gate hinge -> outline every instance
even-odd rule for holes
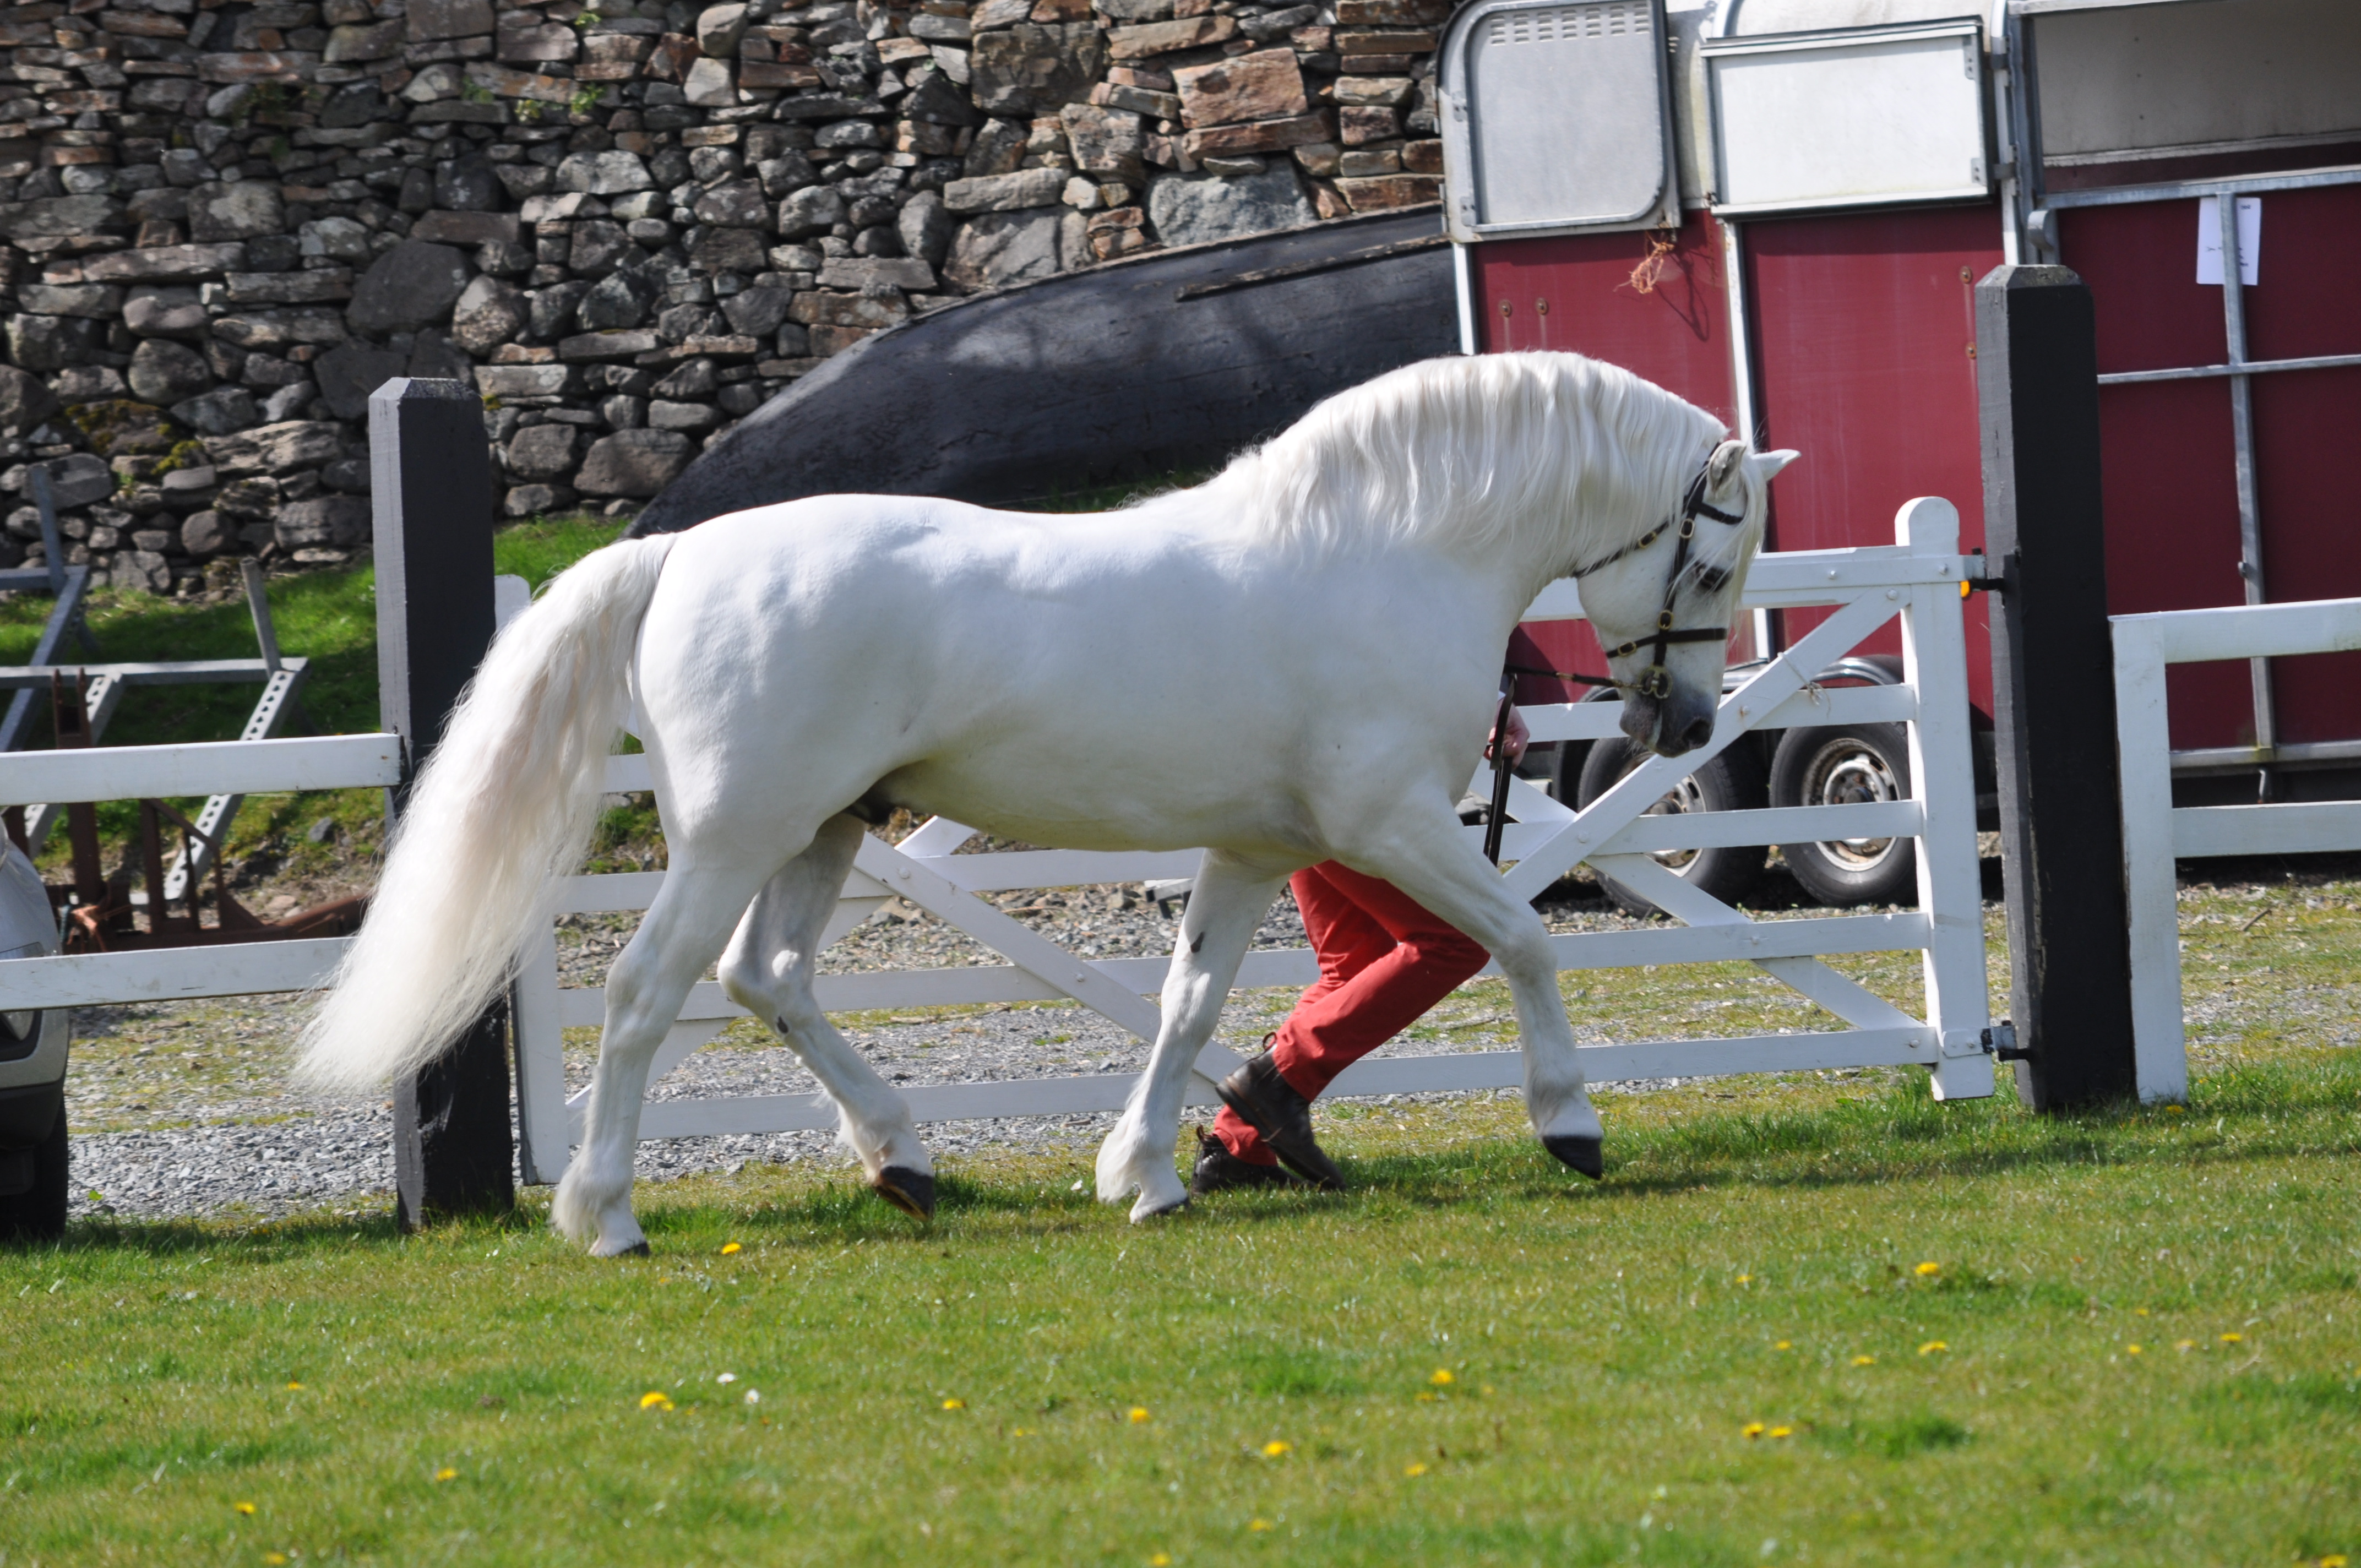
[[[1985,1051],[2004,1061],[2029,1059],[2033,1053],[2019,1047],[2016,1028],[2012,1021],[2004,1019],[1982,1031],[1982,1047]]]
[[[1947,1059],[1976,1056],[1989,1049],[1984,1041],[1990,1031],[1985,1031],[1981,1035],[1964,1030],[1948,1030],[1941,1033],[1938,1043],[1938,1054]]]

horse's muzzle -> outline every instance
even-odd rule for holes
[[[1620,728],[1634,743],[1664,756],[1678,756],[1697,750],[1710,740],[1715,722],[1715,705],[1697,700],[1677,687],[1661,697],[1626,691]]]

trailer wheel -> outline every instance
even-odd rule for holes
[[[1911,789],[1906,733],[1902,726],[1888,723],[1795,729],[1784,732],[1773,757],[1769,795],[1774,806],[1859,804],[1908,798]],[[1847,839],[1782,845],[1782,854],[1800,884],[1819,903],[1831,906],[1912,902],[1916,890],[1916,844],[1910,838]]]
[[[1685,777],[1648,809],[1649,816],[1758,808],[1765,803],[1765,785],[1759,756],[1749,747],[1733,745]],[[1766,846],[1750,846],[1658,852],[1653,858],[1690,883],[1726,903],[1736,903],[1756,890],[1765,868]],[[1644,760],[1646,754],[1620,735],[1594,742],[1584,762],[1577,788],[1577,806],[1587,806]],[[1635,916],[1657,913],[1657,905],[1603,873],[1598,873],[1602,887],[1618,905]]]
[[[32,1181],[27,1190],[0,1197],[0,1244],[52,1243],[62,1239],[66,1228],[69,1186],[69,1137],[62,1096],[48,1137],[18,1158],[30,1157]]]

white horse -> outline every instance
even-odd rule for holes
[[[1624,729],[1663,754],[1689,751],[1711,734],[1729,619],[1762,532],[1769,479],[1794,454],[1752,455],[1710,415],[1618,368],[1565,353],[1424,361],[1337,395],[1203,485],[1100,515],[1021,515],[926,498],[835,495],[716,518],[684,534],[616,543],[573,567],[499,637],[412,796],[368,917],[306,1035],[304,1069],[314,1083],[358,1087],[424,1065],[506,984],[555,877],[579,864],[600,802],[603,761],[624,727],[644,741],[670,856],[668,876],[611,973],[585,1142],[555,1192],[553,1223],[600,1256],[646,1250],[630,1202],[638,1122],[652,1058],[695,981],[718,957],[727,994],[775,1026],[826,1089],[873,1189],[921,1217],[933,1208],[932,1162],[899,1095],[829,1023],[811,989],[817,945],[869,820],[897,806],[1042,845],[1098,850],[1208,849],[1179,934],[1151,1060],[1096,1161],[1101,1201],[1136,1195],[1135,1222],[1186,1203],[1174,1154],[1184,1087],[1260,919],[1292,871],[1331,858],[1392,883],[1491,951],[1509,978],[1524,1046],[1528,1114],[1551,1153],[1596,1177],[1602,1148],[1541,917],[1505,890],[1455,816],[1494,710],[1504,648],[1520,614],[1552,579],[1583,572],[1585,607],[1627,686]]]

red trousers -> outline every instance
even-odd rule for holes
[[[1318,959],[1322,978],[1301,997],[1270,1047],[1281,1077],[1308,1101],[1315,1099],[1350,1065],[1408,1026],[1487,963],[1487,951],[1385,882],[1330,861],[1296,872],[1290,885]],[[1277,1162],[1252,1126],[1224,1106],[1214,1124],[1214,1134],[1237,1157],[1264,1165]]]

